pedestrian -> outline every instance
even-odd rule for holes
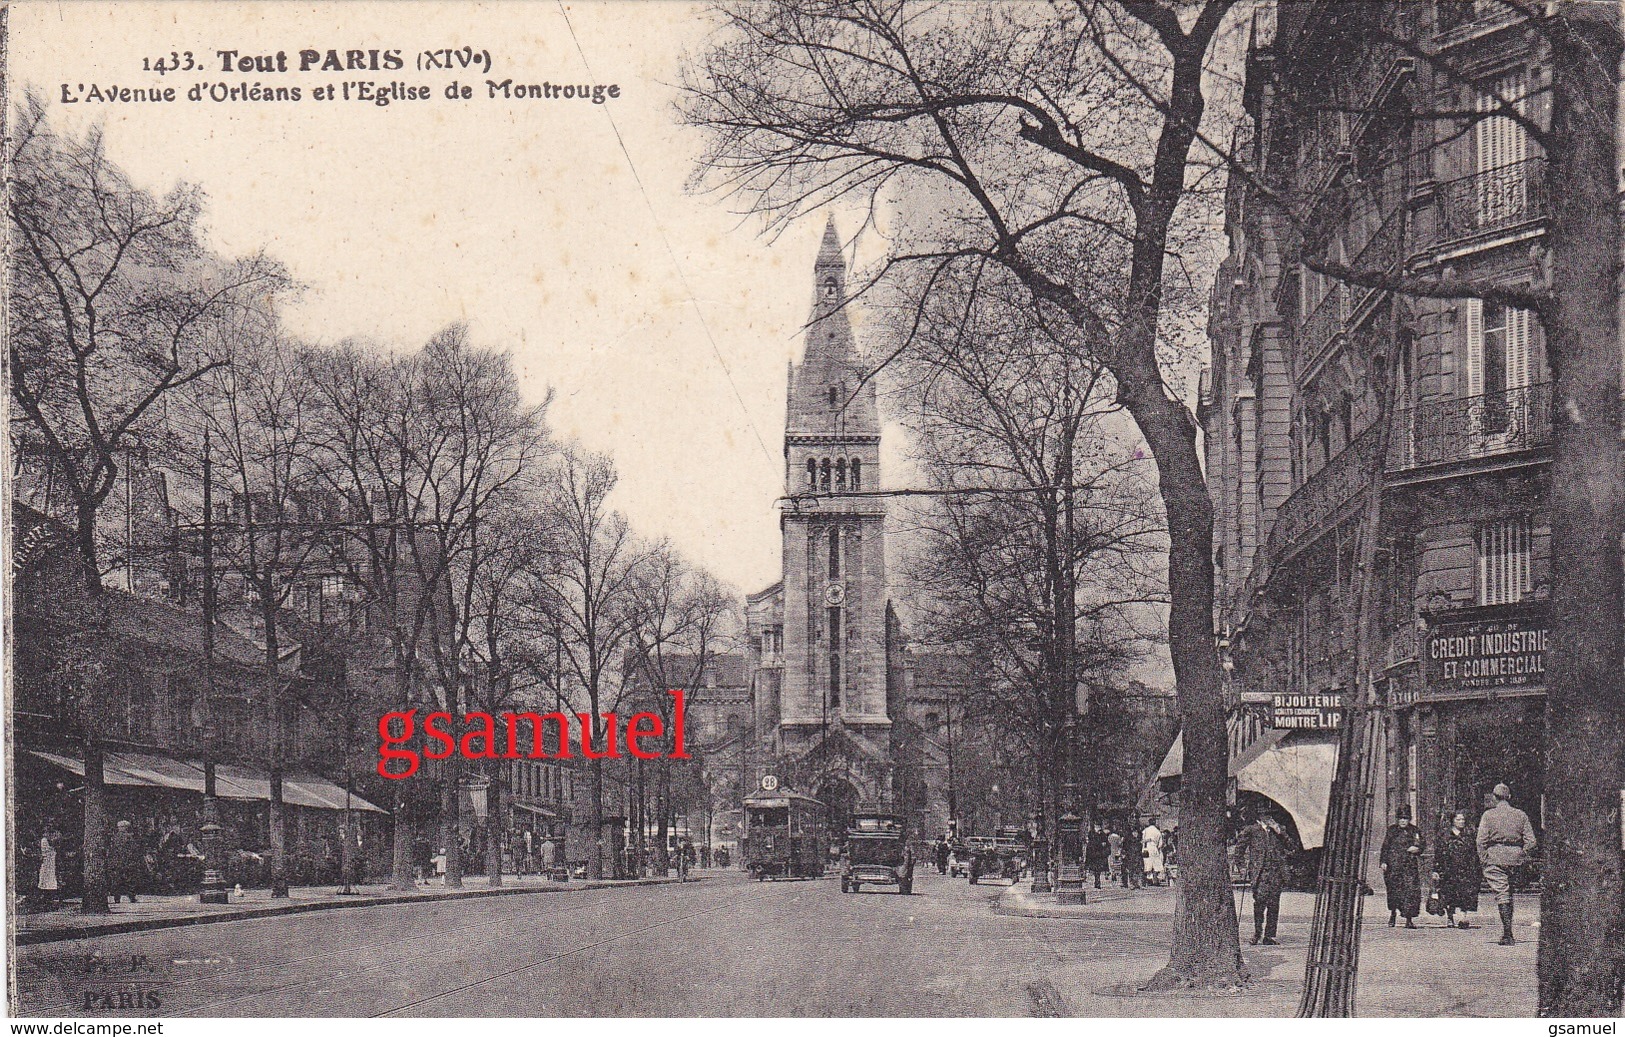
[[[1245,827],[1238,837],[1237,846],[1246,856],[1245,874],[1250,884],[1253,901],[1254,932],[1250,944],[1278,945],[1277,936],[1280,900],[1285,879],[1288,842],[1284,831],[1268,807],[1260,810],[1254,824]]]
[[[127,895],[131,904],[136,902],[135,890],[143,856],[130,820],[122,819],[117,822],[115,833],[112,838],[109,859],[109,886],[115,905],[121,897]]]
[[[1437,869],[1432,875],[1445,915],[1447,927],[1459,925],[1462,930],[1470,927],[1465,917],[1456,923],[1455,912],[1476,913],[1480,886],[1483,876],[1475,841],[1467,832],[1467,813],[1458,810],[1453,816],[1450,830],[1438,850]]]
[[[1415,929],[1414,919],[1420,913],[1420,859],[1424,846],[1422,833],[1411,821],[1410,807],[1402,804],[1396,811],[1396,822],[1389,827],[1381,851],[1381,865],[1384,873],[1388,907],[1390,911],[1389,927],[1396,926],[1396,916],[1404,916],[1406,929]]]
[[[1099,890],[1102,886],[1102,874],[1110,868],[1111,846],[1102,821],[1097,818],[1092,824],[1085,850],[1085,865],[1087,870],[1093,874],[1095,888]]]
[[[949,845],[945,837],[939,837],[934,846],[935,861],[940,874],[947,874],[950,851]]]
[[[1124,848],[1122,835],[1114,829],[1108,833],[1110,879],[1115,882],[1120,881],[1126,889],[1127,883],[1126,877],[1123,873],[1124,861]]]
[[[557,863],[557,846],[550,835],[542,841],[541,849],[542,873],[552,879]]]
[[[1157,818],[1153,816],[1141,834],[1143,869],[1146,883],[1153,885],[1161,885],[1164,873],[1163,840],[1161,831],[1157,825]]]
[[[39,844],[40,861],[37,886],[42,898],[48,903],[53,903],[57,900],[60,886],[57,873],[58,845],[62,835],[56,830],[53,822],[47,822],[42,832]]]
[[[1481,817],[1476,838],[1476,848],[1483,867],[1484,877],[1495,896],[1504,934],[1498,942],[1504,946],[1513,945],[1513,898],[1512,889],[1517,873],[1538,844],[1528,815],[1510,803],[1511,789],[1501,782],[1493,788],[1494,803]]]

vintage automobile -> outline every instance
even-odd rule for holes
[[[1012,826],[1000,826],[992,838],[974,837],[970,840],[974,848],[968,871],[970,883],[977,884],[983,878],[1002,878],[1012,883],[1017,882],[1028,867],[1028,848],[1022,829]]]
[[[760,790],[745,798],[746,831],[742,846],[742,854],[748,871],[758,881],[782,878],[815,878],[823,875],[829,848],[826,821],[827,808],[822,802],[778,787]]]
[[[907,827],[903,816],[885,811],[860,811],[854,813],[851,824],[846,833],[846,844],[841,857],[842,892],[857,893],[864,883],[896,886],[898,892],[909,896],[912,892],[915,858],[907,837]]]

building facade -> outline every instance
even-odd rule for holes
[[[1354,680],[1359,581],[1358,531],[1368,488],[1381,473],[1381,520],[1373,567],[1375,693],[1381,712],[1376,820],[1406,804],[1433,845],[1455,809],[1477,816],[1486,792],[1503,781],[1540,829],[1544,780],[1540,751],[1549,577],[1548,476],[1551,394],[1539,322],[1528,312],[1490,302],[1402,297],[1323,276],[1303,261],[1317,255],[1362,271],[1467,277],[1512,286],[1542,278],[1548,190],[1543,156],[1520,121],[1498,114],[1500,98],[1537,125],[1546,119],[1542,88],[1549,80],[1540,37],[1510,5],[1491,2],[1365,3],[1283,0],[1258,19],[1246,66],[1246,120],[1235,143],[1252,176],[1232,176],[1225,212],[1230,249],[1214,286],[1210,322],[1212,362],[1203,379],[1200,412],[1216,516],[1217,624],[1227,650],[1239,753],[1264,739],[1284,749],[1335,745],[1339,698]],[[1379,455],[1384,378],[1391,384],[1386,451]],[[1300,219],[1283,214],[1280,198],[1290,199]]]

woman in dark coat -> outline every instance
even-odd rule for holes
[[[1388,923],[1391,928],[1396,924],[1396,914],[1405,917],[1405,927],[1415,929],[1414,919],[1420,912],[1420,880],[1419,865],[1424,843],[1421,832],[1411,821],[1411,812],[1408,806],[1400,806],[1396,812],[1396,822],[1388,830],[1381,852],[1381,863],[1384,874],[1390,918]]]
[[[1438,871],[1434,872],[1433,877],[1446,915],[1447,925],[1458,925],[1462,929],[1470,928],[1467,920],[1455,921],[1454,912],[1473,913],[1477,910],[1482,871],[1473,835],[1467,831],[1467,814],[1459,811],[1454,814],[1451,829],[1439,850],[1437,860]]]
[[[1085,852],[1085,864],[1086,870],[1093,873],[1095,888],[1100,890],[1102,874],[1109,870],[1111,849],[1107,834],[1101,821],[1096,819],[1088,836]]]

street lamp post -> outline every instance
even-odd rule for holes
[[[201,829],[204,857],[204,866],[199,901],[205,904],[227,904],[228,898],[220,866],[222,849],[216,783],[214,702],[214,675],[213,671],[215,594],[213,556],[212,469],[210,433],[205,428],[203,458],[203,523],[202,527],[203,593],[204,730],[203,735],[204,781]]]

